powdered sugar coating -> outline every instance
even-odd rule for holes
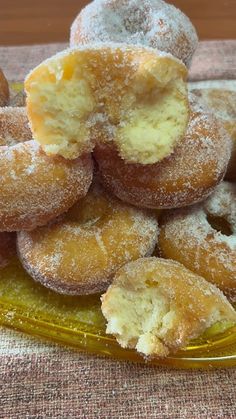
[[[216,117],[220,120],[231,137],[233,141],[233,146],[232,153],[225,177],[226,180],[232,181],[236,181],[236,92],[232,90],[228,90],[221,88],[203,88],[199,89],[194,89],[193,92],[209,107]]]
[[[175,7],[160,0],[94,0],[81,11],[74,21],[71,27],[70,44],[73,46],[99,41],[106,42],[123,42],[133,44],[140,44],[171,53],[189,66],[198,42],[196,31],[188,17]]]
[[[25,84],[35,72],[38,69],[43,65],[50,68],[50,64],[58,59],[58,69],[62,71],[61,65],[60,58],[66,57],[70,54],[76,53],[78,51],[96,51],[101,53],[105,55],[107,50],[111,50],[115,56],[120,50],[124,55],[124,62],[128,60],[130,55],[133,56],[137,54],[137,56],[142,55],[143,52],[148,52],[155,55],[156,57],[169,58],[176,63],[178,63],[182,68],[183,74],[186,70],[186,67],[181,60],[172,54],[166,51],[156,49],[150,46],[145,47],[140,43],[133,45],[128,42],[117,42],[110,40],[106,42],[102,42],[96,38],[94,41],[88,44],[82,44],[72,47],[67,48],[64,50],[58,52],[53,56],[48,58],[41,63],[30,71],[27,75],[25,79]],[[138,68],[138,64],[137,59],[132,62],[134,69]],[[118,62],[117,66],[122,66],[122,63]],[[104,69],[105,75],[108,69]],[[58,72],[58,78],[59,76],[59,71]]]
[[[170,154],[175,144],[185,131],[188,122],[187,77],[187,70],[184,64],[170,54],[141,46],[111,43],[107,44],[101,43],[64,51],[43,62],[30,73],[24,82],[27,95],[27,108],[33,134],[48,155],[54,155],[58,154],[70,159],[80,156],[83,152],[91,152],[97,142],[113,142],[117,144],[121,156],[127,161],[147,163],[154,162]],[[142,131],[146,125],[150,132],[149,137],[145,143],[135,131]],[[159,148],[158,135],[158,125],[160,130],[166,130],[166,140]],[[160,88],[162,95],[158,94]],[[166,129],[169,124],[171,129]]]
[[[24,142],[32,139],[32,134],[29,125],[26,109],[25,107],[2,107],[0,110],[0,145],[5,145],[9,146],[17,144],[19,142]]]
[[[3,232],[1,233],[0,234],[0,268],[7,266],[11,259],[16,253],[16,237],[14,233],[11,233]]]
[[[232,143],[228,135],[209,110],[203,107],[195,96],[190,93],[189,97],[190,109],[190,119],[186,135],[177,145],[172,154],[158,163],[146,166],[126,163],[119,157],[114,147],[98,145],[95,150],[95,157],[98,164],[102,181],[106,187],[120,199],[134,205],[151,208],[172,208],[181,207],[199,202],[208,196],[222,179],[225,173],[231,153]]]
[[[31,140],[31,134],[28,127],[26,113],[24,108],[4,108],[0,110],[0,136],[1,140],[0,153],[0,231],[6,231],[29,230],[34,228],[39,225],[43,225],[68,209],[81,197],[85,195],[92,181],[93,164],[90,156],[84,156],[79,159],[72,161],[67,161],[62,158],[48,158],[35,141]]]
[[[191,91],[200,98],[215,114],[218,118],[226,122],[226,121],[230,122],[236,126],[236,92],[234,91],[224,89],[220,88],[195,88]]]
[[[234,300],[236,296],[236,185],[226,182],[222,182],[215,190],[214,192],[202,205],[171,211],[167,215],[162,224],[159,244],[162,254],[169,258],[172,258],[180,262],[193,271],[203,276],[209,281],[215,284]],[[224,233],[225,222],[229,231]],[[212,222],[220,226],[217,228],[211,225]]]
[[[187,269],[181,264],[171,260],[166,260],[152,257],[137,260],[126,265],[118,271],[112,284],[102,298],[102,311],[108,322],[107,327],[107,333],[114,334],[122,347],[135,348],[146,355],[163,357],[186,345],[190,340],[199,336],[208,328],[218,322],[236,322],[236,312],[219,289]]]
[[[18,237],[18,249],[23,265],[32,277],[47,287],[64,294],[89,294],[105,290],[118,268],[127,262],[141,256],[150,255],[153,251],[157,241],[158,227],[156,219],[153,215],[124,204],[106,195],[100,187],[96,186],[89,192],[87,196],[70,210],[63,220],[49,226],[39,228],[31,232],[19,232]]]

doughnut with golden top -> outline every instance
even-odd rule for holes
[[[95,185],[84,198],[72,207],[62,220],[48,226],[38,228],[30,232],[18,232],[18,252],[23,265],[30,275],[37,281],[59,293],[76,295],[89,294],[104,291],[111,282],[116,271],[127,262],[152,253],[157,242],[158,228],[156,218],[151,214],[124,204],[116,199],[108,196],[99,185]]]
[[[102,181],[108,190],[125,202],[138,206],[152,208],[174,208],[192,204],[201,201],[209,195],[224,176],[231,153],[232,141],[210,111],[201,106],[198,99],[193,95],[189,95],[190,109],[190,120],[186,133],[176,146],[172,154],[155,164],[144,165],[128,163],[121,159],[114,147],[109,144],[97,144],[94,155],[98,165]]]
[[[213,325],[219,323],[229,327],[236,324],[236,312],[221,291],[201,277],[193,273],[178,262],[153,257],[140,259],[127,264],[116,273],[114,280],[102,298],[102,311],[107,321],[107,327],[106,332],[114,335],[122,347],[134,348],[145,357],[164,357],[187,345],[191,339],[197,338]]]
[[[161,0],[95,0],[84,8],[75,19],[71,27],[70,42],[71,46],[76,46],[80,44],[86,44],[99,41],[106,42],[113,41],[134,44],[139,44],[168,52],[180,59],[189,67],[191,60],[198,43],[198,38],[194,27],[188,17],[178,9],[171,5]]]
[[[227,130],[233,141],[233,146],[232,153],[225,177],[226,180],[232,181],[236,181],[236,91],[234,91],[216,88],[204,88],[200,89],[193,89],[192,91],[212,110],[214,114],[223,124],[225,129]]]
[[[39,142],[44,150],[49,156],[58,154],[70,159],[75,158],[86,152],[92,152],[96,143],[106,143],[113,144],[118,150],[124,160],[146,164],[154,163],[172,153],[173,149],[185,132],[189,117],[189,109],[186,80],[187,70],[184,64],[170,54],[132,45],[106,44],[83,46],[76,49],[66,50],[43,62],[28,75],[25,82],[25,88],[27,95],[27,109],[32,130],[35,140]]]
[[[158,243],[162,256],[172,259],[177,260],[191,270],[202,276],[207,280],[215,284],[234,301],[236,300],[236,185],[228,182],[222,182],[211,196],[200,205],[170,211],[163,217],[160,235],[159,244]]]
[[[76,160],[68,161],[61,157],[50,158],[43,152],[38,144],[32,139],[32,135],[28,127],[27,122],[26,110],[23,108],[16,108],[6,107],[0,109],[0,231],[9,231],[30,230],[40,225],[43,225],[67,210],[81,197],[85,195],[89,187],[92,180],[93,166],[90,155],[86,155]]]

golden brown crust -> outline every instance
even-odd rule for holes
[[[161,0],[148,1],[144,0],[95,0],[84,8],[75,19],[71,26],[70,43],[72,47],[82,44],[86,44],[94,42],[122,42],[147,46],[168,52],[180,59],[189,67],[192,56],[197,46],[198,40],[196,32],[194,27],[186,15],[172,5],[168,4]]]
[[[6,78],[3,72],[0,67],[0,106],[5,106],[8,104],[9,98],[9,86]]]
[[[71,160],[84,153],[93,151],[95,144],[107,142],[114,143],[119,151],[119,155],[128,162],[147,164],[154,163],[170,155],[186,130],[189,117],[189,111],[186,78],[187,70],[184,64],[170,54],[134,45],[116,44],[104,44],[100,43],[63,51],[43,62],[28,75],[25,81],[25,88],[27,95],[27,110],[34,138],[40,143],[44,151],[49,155],[60,155]],[[144,131],[146,136],[146,142],[142,141]]]
[[[26,109],[25,107],[6,107],[4,108],[0,108],[0,145],[9,146],[17,144],[17,143],[32,140],[32,134],[29,125]]]
[[[101,178],[106,188],[124,201],[134,205],[151,208],[169,208],[180,207],[201,201],[209,195],[224,176],[231,152],[231,142],[229,137],[210,112],[200,106],[195,96],[190,95],[190,120],[186,135],[177,145],[172,155],[153,165],[138,165],[124,163],[112,145],[97,145],[94,155],[99,167]]]
[[[107,290],[106,294],[102,296],[102,311],[108,322],[107,333],[115,334],[118,341],[124,347],[134,348],[148,356],[165,356],[186,345],[190,340],[199,336],[208,328],[217,322],[226,321],[236,323],[236,313],[223,294],[213,285],[209,283],[203,278],[193,273],[178,262],[151,257],[137,260],[126,265],[118,271],[111,286]]]
[[[9,108],[0,109],[0,191],[1,195],[0,206],[0,231],[10,231],[29,230],[41,225],[45,224],[69,208],[81,197],[85,195],[92,181],[93,167],[92,159],[90,155],[86,155],[76,160],[68,161],[60,157],[56,158],[50,158],[41,150],[39,145],[35,141],[31,140],[31,133],[28,126],[25,108]]]
[[[107,288],[118,268],[126,262],[152,253],[157,240],[158,228],[155,217],[135,208],[122,204],[118,200],[108,197],[97,185],[89,192],[85,198],[72,207],[62,220],[49,226],[39,228],[31,232],[19,232],[18,237],[18,247],[19,255],[24,266],[32,277],[46,286],[60,293],[75,295],[90,294],[103,291]]]
[[[225,177],[226,180],[232,181],[236,181],[236,92],[228,90],[220,89],[208,88],[203,89],[193,89],[194,94],[196,94],[213,112],[218,119],[223,123],[224,127],[227,131],[231,137],[233,141],[233,146],[232,153]]]
[[[190,269],[216,285],[234,301],[236,298],[236,186],[227,182],[223,182],[217,187],[215,191],[202,205],[170,211],[163,216],[159,241],[158,245],[163,256],[178,261]]]
[[[0,268],[7,266],[9,262],[14,255],[16,255],[16,237],[15,233],[11,233],[4,232],[0,233]]]

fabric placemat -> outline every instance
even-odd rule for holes
[[[229,369],[184,371],[130,363],[92,355],[69,349],[4,328],[0,328],[0,419],[30,418],[87,418],[129,419],[148,418],[207,418],[219,418],[236,419],[235,389],[236,385],[236,369]],[[236,89],[236,40],[227,41],[209,41],[200,43],[192,64],[189,79],[196,84],[211,80]],[[0,47],[0,64],[9,80],[23,80],[28,71],[47,57],[65,48],[66,44],[43,45],[12,47]]]

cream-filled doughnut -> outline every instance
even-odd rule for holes
[[[159,242],[159,247],[163,256],[180,262],[188,268],[202,276],[207,280],[215,284],[227,295],[233,300],[236,300],[236,185],[226,182],[222,182],[211,196],[200,205],[171,211],[165,215],[163,217]]]
[[[81,197],[85,195],[89,187],[92,180],[93,166],[90,155],[85,155],[78,159],[72,161],[68,161],[61,157],[50,158],[43,152],[38,144],[32,138],[27,123],[26,112],[24,108],[0,108],[0,231],[8,231],[31,230],[39,225],[43,225],[67,210]]]
[[[75,19],[71,27],[70,42],[71,46],[75,46],[99,41],[106,42],[121,42],[133,44],[140,44],[170,53],[183,61],[186,65],[190,65],[191,59],[197,46],[198,40],[195,28],[187,16],[178,9],[171,5],[161,0],[95,0],[84,8]]]
[[[101,180],[108,190],[125,202],[138,206],[152,208],[174,208],[192,204],[202,200],[208,196],[222,179],[226,171],[231,153],[232,143],[230,138],[210,111],[201,106],[195,95],[189,95],[190,113],[190,119],[186,133],[176,146],[172,154],[155,164],[149,165],[134,164],[125,162],[111,144],[97,144],[95,150],[95,158],[98,164]]]
[[[51,225],[38,228],[30,232],[18,232],[18,252],[24,267],[35,280],[60,293],[73,295],[88,294],[104,291],[111,282],[116,271],[127,262],[146,255],[151,255],[157,241],[158,229],[156,218],[151,214],[124,204],[116,199],[108,196],[99,185],[95,185],[82,200],[75,204],[61,220]]]
[[[106,143],[114,145],[121,157],[127,161],[138,162],[145,164],[155,163],[171,153],[185,132],[189,117],[189,110],[186,81],[187,71],[185,65],[169,54],[142,47],[112,44],[99,44],[65,51],[54,56],[42,63],[29,74],[25,82],[25,88],[27,95],[27,109],[34,137],[42,146],[45,152],[50,155],[58,154],[68,158],[75,158],[85,152],[91,152],[96,144]]]
[[[203,278],[195,274],[179,263],[171,260],[160,259],[152,257],[140,259],[130,263],[121,268],[116,274],[113,282],[102,297],[102,311],[107,321],[107,327],[106,332],[114,335],[122,347],[135,348],[138,352],[147,357],[164,357],[187,345],[191,339],[198,337],[209,328],[217,323],[233,326],[236,322],[236,313],[221,291]]]

